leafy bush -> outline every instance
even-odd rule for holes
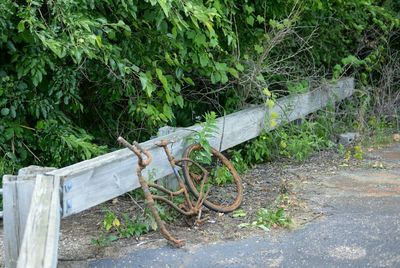
[[[250,0],[236,2],[228,1],[101,0],[17,1],[5,0],[0,3],[0,120],[0,165],[2,173],[15,173],[16,169],[31,164],[61,166],[92,157],[114,148],[116,136],[123,135],[129,139],[144,140],[156,132],[158,127],[168,124],[186,126],[192,124],[197,116],[211,110],[232,112],[250,101],[256,103],[265,98],[261,91],[266,88],[280,96],[303,91],[310,83],[309,65],[314,67],[316,77],[338,77],[355,71],[362,82],[367,84],[381,76],[379,69],[389,57],[388,50],[400,48],[397,40],[390,38],[399,26],[397,1],[378,1],[373,0],[345,1],[340,0],[272,1]]]

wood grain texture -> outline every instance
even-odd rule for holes
[[[4,229],[5,267],[16,267],[16,263],[18,258],[23,238],[27,218],[29,211],[34,184],[34,180],[18,180],[16,176],[5,175],[3,178],[3,197],[4,215],[3,219]]]
[[[28,215],[30,209],[31,199],[35,183],[36,175],[55,170],[55,168],[34,166],[30,166],[20,169],[18,172],[18,176],[5,175],[3,178],[4,196],[3,196],[4,214],[3,222],[4,226],[5,264],[6,267],[16,267],[16,263],[18,258]]]
[[[128,149],[123,149],[47,173],[47,174],[60,176],[62,180],[63,192],[62,208],[64,217],[74,214],[116,197],[139,187],[138,181],[135,171],[137,160]],[[336,84],[328,84],[309,92],[302,94],[279,99],[271,111],[262,105],[246,109],[217,119],[219,131],[209,142],[212,146],[222,151],[249,140],[258,136],[263,129],[270,130],[274,128],[269,126],[269,115],[273,112],[278,115],[277,126],[303,117],[331,103],[342,100],[352,95],[354,91],[354,78],[347,78],[339,80]],[[148,149],[153,156],[153,161],[146,171],[151,173],[151,177],[155,179],[162,178],[172,173],[171,169],[163,151],[154,145],[157,140],[166,139],[174,142],[171,146],[172,153],[179,158],[182,154],[185,147],[185,139],[194,131],[199,130],[199,125],[184,129],[179,129],[173,133],[144,142],[142,146]],[[144,175],[149,178],[149,173]]]
[[[57,267],[57,256],[59,236],[60,222],[60,178],[56,176],[39,174],[36,178],[34,190],[31,202],[31,208],[29,212],[23,239],[17,264],[17,268],[34,267]]]

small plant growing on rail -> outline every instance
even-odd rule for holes
[[[203,116],[206,122],[199,123],[202,128],[200,131],[196,131],[188,137],[187,142],[190,144],[197,143],[201,145],[203,149],[196,152],[195,161],[202,163],[207,163],[205,164],[211,163],[211,146],[208,140],[209,139],[215,136],[218,131],[217,123],[216,118],[216,113],[212,111],[212,112],[207,113]]]

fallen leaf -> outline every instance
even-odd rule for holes
[[[376,162],[371,166],[374,168],[379,168],[383,169],[384,167],[383,163],[376,161],[378,162]]]
[[[400,134],[399,133],[395,133],[394,135],[393,133],[393,139],[395,142],[399,142],[400,140]]]

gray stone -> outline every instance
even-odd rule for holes
[[[344,133],[339,135],[338,139],[338,143],[344,145],[342,146],[347,146],[353,144],[357,141],[360,136],[360,134],[356,132],[347,132],[349,133]]]

